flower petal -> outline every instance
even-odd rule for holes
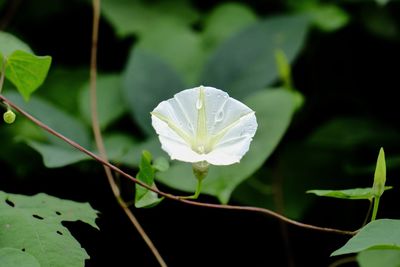
[[[206,101],[205,99],[207,122],[207,126],[209,135],[216,135],[227,126],[232,124],[238,120],[245,115],[253,112],[249,107],[237,100],[232,98],[225,92],[221,90],[211,87],[204,87],[205,89]]]
[[[198,97],[198,93],[195,89],[188,89],[175,94],[173,98],[169,99],[168,101],[173,108],[175,113],[177,117],[181,123],[181,127],[192,136],[194,136],[198,113],[195,107]]]
[[[190,162],[195,162],[202,161],[203,157],[192,150],[191,146],[181,137],[165,122],[153,115],[152,116],[152,124],[154,128],[155,128],[162,146],[162,149],[167,152],[172,159],[176,159],[181,161]]]
[[[208,155],[207,161],[211,164],[216,165],[228,165],[239,162],[244,155],[249,149],[249,147],[258,126],[254,112],[244,116],[237,121],[231,128],[227,130],[225,134],[214,144],[213,149]]]

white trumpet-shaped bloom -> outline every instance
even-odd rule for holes
[[[152,124],[158,135],[163,149],[170,155],[171,159],[194,163],[199,162],[205,162],[215,165],[228,165],[239,162],[242,157],[248,150],[253,137],[257,128],[257,123],[254,111],[239,101],[232,98],[224,91],[211,87],[200,86],[195,88],[184,90],[178,93],[172,98],[162,102],[151,112]]]

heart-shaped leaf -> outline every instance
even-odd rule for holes
[[[365,226],[341,248],[333,252],[330,256],[335,256],[352,253],[357,253],[365,250],[372,249],[396,249],[400,250],[400,220],[386,219],[379,219],[371,222]]]

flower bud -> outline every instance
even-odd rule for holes
[[[383,148],[381,148],[378,156],[374,177],[373,189],[375,197],[380,197],[383,193],[385,189],[386,175],[386,167],[385,156]]]
[[[3,115],[3,119],[6,123],[11,124],[15,121],[16,117],[16,115],[13,111],[9,109],[9,110],[6,111]]]

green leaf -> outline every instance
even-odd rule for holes
[[[66,68],[64,67],[55,67],[50,70],[45,82],[41,87],[39,91],[37,91],[36,95],[46,98],[50,102],[60,108],[68,112],[69,114],[80,115],[79,102],[78,102],[80,90],[89,79],[89,70],[85,67]]]
[[[180,25],[163,24],[144,35],[139,41],[136,47],[147,52],[159,57],[174,68],[177,72],[181,74],[185,81],[190,84],[197,82],[199,76],[203,66],[206,57],[204,48],[202,47],[201,36],[189,27],[185,27]]]
[[[30,254],[19,249],[11,248],[0,248],[0,267],[41,267],[40,263]]]
[[[274,152],[275,161],[271,164],[264,164],[263,168],[258,171],[251,177],[242,183],[234,192],[233,199],[241,203],[242,205],[262,207],[278,211],[288,217],[297,220],[302,220],[304,213],[308,211],[309,205],[319,199],[311,197],[305,193],[311,185],[316,188],[323,188],[343,185],[343,180],[337,178],[343,176],[340,166],[336,160],[343,158],[343,153],[337,152],[336,154],[331,151],[323,150],[305,143],[296,141],[292,142],[281,144],[279,151]],[[280,206],[276,201],[276,194],[283,198],[284,207]],[[272,190],[272,186],[278,182],[279,190]],[[291,166],[287,169],[285,166]],[[276,176],[279,172],[279,177]],[[351,182],[346,180],[347,183]]]
[[[155,170],[151,164],[152,159],[152,155],[147,151],[143,151],[141,161],[139,167],[139,172],[136,176],[137,179],[154,188],[155,188],[154,178],[155,176]],[[135,207],[140,208],[152,207],[160,203],[164,199],[158,197],[157,193],[149,190],[137,184],[136,183],[135,203]]]
[[[121,117],[126,110],[126,106],[123,104],[123,100],[121,90],[121,83],[120,76],[116,75],[108,74],[110,75],[99,75],[97,82],[97,110],[99,121],[100,126],[103,130],[105,128],[117,119]],[[80,94],[79,101],[79,105],[81,113],[88,124],[91,125],[91,113],[90,94],[89,85],[87,82],[82,88]]]
[[[382,6],[383,6],[390,2],[390,0],[375,0],[376,3]]]
[[[202,84],[209,85],[225,90],[234,98],[242,99],[254,92],[264,88],[278,78],[275,57],[275,51],[280,48],[287,56],[289,62],[293,62],[303,45],[309,24],[309,20],[307,16],[281,16],[263,20],[251,25],[221,44],[205,66],[201,81]]]
[[[81,161],[93,159],[81,151],[80,151],[72,147],[66,147],[53,144],[49,143],[39,142],[28,140],[27,143],[28,145],[37,151],[42,155],[44,165],[48,168],[56,168],[65,166],[77,163]],[[120,134],[114,134],[110,135],[104,135],[104,143],[107,153],[108,159],[113,162],[118,163],[124,163],[121,162],[126,155],[130,151],[132,147],[136,147],[138,146],[135,140],[128,136]],[[91,147],[85,147],[95,153],[98,151],[94,148],[97,146],[93,143]]]
[[[206,18],[204,22],[203,42],[206,49],[211,51],[218,45],[229,37],[243,29],[251,24],[255,23],[257,19],[255,14],[248,6],[238,3],[221,3],[214,9],[211,12]]]
[[[369,32],[379,37],[384,38],[390,40],[398,40],[400,29],[397,20],[397,16],[388,8],[365,8],[361,14],[362,15],[361,20],[362,18],[363,25]]]
[[[131,149],[140,146],[137,140],[132,137],[134,136],[130,134],[116,133],[110,134],[105,134],[103,138],[104,138],[104,143],[107,153],[107,155],[110,161],[120,164],[122,164],[123,158],[128,154]],[[94,142],[93,147],[96,146]]]
[[[327,4],[316,4],[307,9],[306,13],[310,15],[312,19],[315,26],[324,31],[329,32],[337,30],[347,25],[350,20],[350,15],[341,8],[335,5]]]
[[[86,125],[74,117],[37,96],[33,96],[27,104],[16,92],[6,92],[6,96],[15,103],[46,124],[55,130],[84,147],[90,149],[91,147],[91,142],[89,134],[89,130]],[[19,127],[20,131],[16,132],[17,138],[25,142],[30,146],[41,154],[43,158],[45,166],[52,168],[65,166],[89,158],[89,157],[64,142],[58,138],[44,131],[44,140],[41,138],[38,140],[33,137],[30,132],[25,131],[26,127]]]
[[[31,94],[41,86],[45,79],[49,70],[51,63],[51,57],[47,56],[35,56],[29,46],[11,34],[0,31],[0,66],[2,66],[4,56],[6,59],[6,64],[5,77],[13,83],[24,98],[26,100],[28,100]]]
[[[374,196],[374,192],[373,188],[354,188],[356,189],[335,190],[308,190],[307,193],[311,193],[320,196],[337,198],[346,199],[366,199],[371,200]],[[387,186],[386,186],[384,190],[388,190],[392,188],[393,187]]]
[[[348,150],[353,149],[358,146],[366,146],[369,144],[383,143],[389,141],[396,143],[400,136],[397,131],[384,125],[378,121],[376,121],[364,118],[350,117],[338,117],[323,124],[308,138],[307,142],[312,145],[329,148],[343,150]],[[376,129],[380,129],[380,131],[376,131]]]
[[[35,96],[27,103],[17,94],[13,92],[5,92],[5,95],[12,101],[38,119],[52,128],[70,139],[85,147],[89,147],[91,143],[90,141],[89,130],[81,121],[67,113],[45,100]],[[47,135],[50,144],[56,144],[60,146],[69,148],[71,147],[52,135],[48,134]],[[25,133],[19,133],[23,138]]]
[[[190,6],[190,2],[185,0],[177,0],[173,1],[165,0],[154,1],[150,2],[138,0],[104,0],[101,4],[102,12],[108,21],[110,21],[117,33],[121,37],[126,37],[127,35],[138,34],[143,35],[166,24],[179,25],[190,25],[198,19],[198,13]]]
[[[7,0],[0,0],[0,9],[3,7],[6,1]]]
[[[3,60],[3,56],[4,56],[8,58],[13,52],[17,50],[24,51],[29,53],[33,53],[30,47],[12,34],[6,32],[0,31],[0,62],[4,61]]]
[[[5,73],[6,78],[11,81],[22,95],[27,102],[30,96],[34,91],[38,89],[40,85],[44,82],[50,67],[51,63],[51,56],[38,56],[25,52],[21,50],[15,50],[11,55],[7,57],[7,63]]]
[[[145,150],[149,151],[153,156],[153,157],[157,159],[161,157],[168,157],[168,156],[161,148],[158,138],[154,137],[138,143],[134,146],[130,146],[129,150],[126,153],[122,158],[121,157],[119,163],[132,167],[136,167],[140,165],[142,151]]]
[[[399,267],[400,265],[400,250],[378,249],[374,249],[376,250],[367,250],[360,252],[357,256],[357,260],[360,267]]]
[[[80,220],[98,229],[95,223],[97,216],[97,212],[87,203],[79,203],[67,200],[60,199],[44,194],[38,194],[34,196],[28,196],[4,193],[0,191],[0,248],[11,248],[18,249],[30,254],[37,259],[41,267],[73,267],[84,266],[85,260],[89,258],[86,252],[74,238],[66,227],[62,226],[62,222]]]
[[[385,156],[383,148],[381,148],[379,152],[378,158],[377,160],[376,167],[374,175],[374,181],[373,186],[374,194],[376,197],[380,197],[383,193],[385,191],[386,175],[386,167]]]
[[[180,76],[175,71],[175,70],[160,58],[154,55],[136,48],[131,53],[129,57],[128,63],[123,75],[123,92],[124,96],[132,115],[137,123],[147,135],[155,136],[155,132],[151,125],[151,118],[150,113],[160,102],[173,96],[173,94],[179,92],[185,88]]]
[[[261,91],[252,95],[244,101],[249,107],[256,111],[258,126],[256,134],[250,146],[249,152],[245,155],[240,163],[224,167],[221,166],[217,167],[211,166],[207,177],[203,182],[203,188],[202,193],[204,193],[218,197],[222,203],[227,203],[233,190],[242,182],[248,178],[259,168],[272,153],[284,134],[291,120],[294,109],[293,95],[286,90],[282,89],[271,90]],[[183,191],[192,192],[196,186],[196,179],[193,177],[191,164],[177,163],[171,166],[166,172],[157,173],[157,179],[161,182],[169,186]]]
[[[334,256],[352,253],[357,253],[369,249],[400,249],[400,220],[384,219],[380,219],[371,222],[365,226],[341,248],[333,252],[330,256]]]
[[[45,143],[33,141],[27,141],[27,144],[41,154],[43,161],[44,165],[48,168],[55,168],[62,167],[76,163],[85,160],[90,159],[90,157],[78,150],[73,148],[65,147],[52,144]]]

